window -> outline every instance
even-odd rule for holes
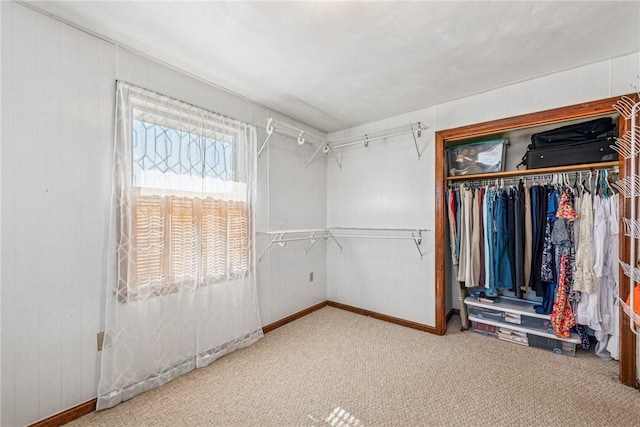
[[[110,407],[194,369],[205,366],[228,353],[251,344],[263,336],[258,308],[254,253],[255,239],[253,205],[256,192],[256,129],[250,124],[216,114],[123,82],[116,82],[116,95],[113,180],[106,278],[107,284],[105,330],[97,408],[102,409]]]
[[[247,168],[241,160],[246,157],[245,148],[238,142],[239,132],[232,124],[211,119],[208,112],[177,102],[156,102],[149,93],[131,97],[130,126],[122,126],[125,132],[130,132],[130,143],[125,153],[130,163],[130,176],[124,180],[128,185],[128,198],[121,206],[121,221],[128,221],[122,228],[125,245],[121,244],[121,275],[119,295],[127,300],[135,300],[242,278],[248,273],[251,261],[250,251],[252,218],[249,201]]]

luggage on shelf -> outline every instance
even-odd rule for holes
[[[536,149],[529,149],[525,156],[527,169],[531,169],[579,164],[613,161],[618,160],[618,152],[610,147],[615,143],[615,138],[599,138],[591,140]]]
[[[578,164],[614,161],[618,159],[618,153],[610,146],[615,144],[615,138],[618,133],[617,126],[611,117],[603,117],[575,124],[568,125],[531,135],[531,141],[520,165],[525,165],[527,169],[562,166]]]
[[[576,124],[568,125],[557,128],[547,131],[534,134],[531,137],[531,148],[538,149],[546,147],[582,142],[600,138],[617,137],[617,127],[611,117],[604,117]]]

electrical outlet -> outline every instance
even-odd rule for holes
[[[309,272],[309,282],[313,282],[314,280],[314,274],[313,272]]]
[[[97,351],[101,351],[103,348],[105,331],[101,331],[97,333]]]

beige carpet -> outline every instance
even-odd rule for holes
[[[193,372],[111,409],[85,416],[68,425],[79,426],[336,426],[433,426],[462,425],[485,426],[561,426],[640,426],[640,391],[619,384],[617,378],[618,362],[601,360],[589,353],[580,353],[574,358],[484,337],[471,331],[459,332],[459,320],[453,319],[447,335],[440,337],[333,308],[327,307],[269,333],[253,346],[227,356],[207,367]]]

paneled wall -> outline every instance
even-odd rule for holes
[[[113,117],[116,79],[127,81],[244,121],[254,123],[276,113],[246,99],[234,95],[171,68],[45,16],[21,4],[2,2],[2,131],[0,169],[2,270],[1,331],[1,426],[26,425],[96,397],[100,361],[96,346],[96,333],[103,329],[106,237],[111,187]],[[258,161],[259,184],[256,217],[258,230],[276,227],[325,226],[326,170],[323,159],[304,169],[310,147],[299,147],[294,141],[274,138]],[[304,245],[289,245],[270,252],[258,266],[259,299],[262,323],[266,325],[326,299],[326,257],[322,243],[305,256]],[[314,272],[314,282],[307,281],[310,271]]]
[[[2,286],[2,426],[24,425],[90,399],[96,395],[98,356],[96,349],[96,333],[100,330],[104,311],[104,258],[106,223],[109,203],[111,143],[115,70],[114,49],[110,44],[52,20],[19,5],[2,2],[2,162],[0,166],[2,177]]]
[[[0,1],[2,30],[2,138],[0,148],[0,204],[1,359],[1,426],[26,425],[96,396],[99,366],[95,334],[103,328],[106,231],[110,191],[115,79],[124,80],[253,124],[277,114],[260,105],[55,20],[20,4]],[[434,228],[434,131],[630,92],[640,68],[640,55],[636,54],[549,76],[335,133],[334,138],[399,126],[420,120],[431,127],[417,142],[426,148],[420,160],[409,135],[364,147],[357,146],[341,150],[342,169],[324,155],[305,168],[313,148],[274,136],[258,161],[258,193],[256,223],[258,231],[326,227]],[[434,248],[437,243],[429,231],[422,242],[423,260],[411,241],[342,239],[342,252],[331,242],[319,242],[306,254],[307,242],[295,242],[271,248],[258,265],[258,282],[261,317],[265,325],[327,299],[434,326]],[[267,236],[258,234],[257,253],[266,246]],[[258,131],[258,146],[266,135]]]
[[[423,137],[428,142],[422,160],[417,160],[411,137],[394,138],[365,148],[357,146],[343,150],[343,170],[328,162],[327,218],[329,225],[376,227],[426,227],[434,230],[435,205],[434,192],[434,131],[554,108],[633,92],[640,83],[640,53],[602,62],[524,82],[358,127],[330,134],[331,139],[388,129],[420,120],[431,127]],[[341,253],[328,245],[328,298],[335,301],[435,326],[435,286],[433,272],[433,247],[437,244],[448,245],[448,242],[436,242],[431,233],[424,244],[428,253],[421,261],[412,251],[411,244],[351,240],[349,248]],[[448,292],[448,307],[458,308],[458,302],[450,281]]]
[[[343,249],[329,242],[327,249],[328,276],[327,295],[329,300],[429,325],[435,314],[433,291],[434,254],[433,223],[434,177],[432,171],[434,163],[433,132],[426,132],[417,140],[419,149],[424,151],[420,159],[411,134],[369,143],[368,147],[357,145],[335,151],[341,160],[342,168],[330,159],[328,163],[327,224],[331,227],[342,227],[388,229],[428,229],[421,244],[422,258],[412,240],[374,239],[354,238],[340,239]],[[402,126],[419,121],[430,125],[433,121],[433,108],[332,134],[333,139],[359,135]],[[371,235],[382,234],[388,237],[410,237],[410,231],[373,231]]]
[[[268,243],[269,236],[261,232],[269,231],[324,228],[326,223],[326,165],[324,157],[305,167],[305,163],[313,153],[314,147],[307,144],[299,146],[296,141],[274,134],[258,160],[258,186],[257,251],[259,256]],[[283,248],[276,244],[272,245],[257,265],[259,281],[259,299],[263,326],[326,300],[326,265],[325,242],[320,240],[307,254],[306,249],[310,243],[303,241],[288,242]],[[316,130],[276,114],[270,114],[274,117],[318,135]],[[262,145],[266,136],[263,128],[258,127],[258,146]],[[309,273],[313,273],[313,281],[309,282]]]

